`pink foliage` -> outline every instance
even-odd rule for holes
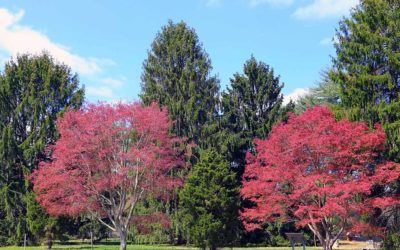
[[[333,113],[326,107],[315,107],[298,116],[292,114],[287,124],[279,124],[274,127],[269,138],[265,140],[255,140],[257,156],[249,154],[247,158],[247,164],[243,179],[242,197],[253,202],[255,206],[244,210],[241,215],[245,228],[250,231],[261,227],[263,222],[295,218],[298,226],[305,226],[312,227],[317,231],[324,227],[324,223],[331,227],[343,228],[351,224],[350,218],[370,210],[374,207],[381,207],[393,205],[398,205],[400,200],[398,196],[374,198],[370,197],[372,186],[377,185],[388,185],[394,181],[399,180],[400,172],[399,164],[379,161],[385,148],[386,139],[385,134],[380,126],[376,126],[375,130],[371,131],[366,124],[343,120],[337,121]],[[363,227],[358,224],[358,230]]]
[[[41,162],[39,169],[33,173],[32,180],[38,201],[51,215],[65,215],[74,216],[84,213],[97,214],[119,220],[118,216],[128,216],[129,210],[135,205],[137,201],[149,195],[160,197],[167,197],[175,187],[182,185],[182,180],[173,174],[173,170],[184,167],[183,152],[181,146],[182,140],[169,134],[169,129],[171,124],[166,111],[160,111],[156,104],[146,107],[142,106],[138,103],[110,105],[101,103],[96,105],[90,104],[78,111],[67,111],[58,121],[58,127],[61,137],[51,148],[52,154],[52,160],[47,162]]]

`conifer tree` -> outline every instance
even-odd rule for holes
[[[371,126],[380,121],[388,136],[388,141],[390,148],[390,155],[393,160],[399,161],[400,151],[400,122],[400,49],[399,45],[400,37],[400,3],[396,0],[364,0],[352,11],[351,16],[342,20],[337,31],[336,56],[333,61],[334,67],[330,74],[331,79],[340,85],[340,98],[347,116],[353,120],[360,120],[368,122]]]
[[[281,92],[283,85],[280,81],[279,76],[276,76],[273,69],[268,65],[262,62],[258,62],[253,56],[244,64],[244,74],[236,73],[231,80],[231,86],[222,95],[221,111],[222,113],[221,123],[222,131],[220,134],[220,140],[221,152],[228,155],[233,167],[237,169],[240,177],[244,167],[246,152],[252,148],[252,142],[254,138],[266,138],[275,122],[284,116],[281,111],[287,112],[291,109],[281,109],[283,98]]]
[[[0,226],[0,235],[5,237],[0,237],[0,244],[21,244],[25,232],[28,236],[28,241],[33,239],[26,220],[27,208],[26,200],[33,201],[35,199],[24,199],[26,195],[30,196],[31,187],[26,177],[37,167],[39,162],[47,158],[47,154],[44,150],[47,145],[54,143],[58,136],[55,122],[57,117],[68,108],[76,109],[81,106],[85,91],[79,87],[78,75],[72,73],[68,66],[58,63],[47,52],[39,55],[20,55],[6,63],[4,72],[0,76]]]
[[[215,116],[217,111],[217,107],[219,84],[217,77],[212,75],[212,71],[211,60],[200,42],[195,30],[189,27],[184,22],[174,23],[170,20],[167,25],[163,27],[154,40],[148,53],[148,57],[143,64],[142,83],[142,92],[140,96],[144,104],[149,105],[155,100],[160,106],[167,106],[171,118],[175,121],[173,132],[179,136],[183,136],[187,137],[192,141],[202,146],[202,138],[206,137],[205,132],[205,128]]]
[[[215,131],[215,120],[217,113],[219,82],[216,76],[212,75],[212,67],[210,58],[204,49],[195,31],[182,21],[178,23],[169,22],[157,33],[147,57],[143,64],[143,70],[141,78],[141,100],[146,106],[156,101],[160,107],[167,107],[170,118],[174,121],[172,132],[179,136],[188,138],[188,142],[203,148],[209,148],[211,139],[210,134]],[[168,237],[175,243],[182,243],[184,240],[182,236],[182,226],[178,217],[179,198],[173,196],[168,206],[164,208],[173,218],[172,228]],[[197,157],[192,157],[190,161],[195,162]],[[185,175],[187,171],[176,174]],[[197,147],[194,152],[197,154]]]
[[[203,249],[208,248],[213,250],[219,247],[232,245],[237,238],[238,234],[238,222],[239,188],[235,183],[236,176],[229,166],[229,162],[214,150],[206,150],[201,152],[199,161],[193,168],[187,180],[186,184],[180,193],[180,198],[183,205],[181,212],[188,239],[197,246]]]
[[[367,122],[371,128],[376,123],[380,123],[386,132],[389,151],[387,156],[393,161],[400,162],[400,49],[399,45],[400,37],[400,2],[396,0],[364,0],[354,9],[349,17],[342,20],[336,33],[337,41],[335,45],[337,56],[333,59],[334,68],[330,74],[330,78],[340,86],[341,111],[339,116],[346,116],[352,120],[358,120]],[[399,231],[400,225],[397,219],[400,210],[399,206],[393,206],[376,215],[378,221],[385,227],[393,232]],[[377,193],[384,193],[388,191],[399,194],[399,182],[396,189],[387,190],[383,189],[374,190]]]
[[[332,107],[340,105],[341,102],[339,92],[340,92],[340,88],[339,84],[331,79],[329,75],[330,70],[324,70],[321,74],[321,80],[319,81],[317,86],[309,89],[309,93],[301,97],[296,101],[295,106],[295,110],[297,114],[303,112],[309,108],[316,106],[320,106],[327,105]]]

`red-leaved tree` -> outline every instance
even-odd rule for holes
[[[391,206],[398,206],[400,202],[399,196],[395,194],[391,184],[399,179],[400,169],[398,164],[384,161],[382,155],[385,148],[386,137],[380,126],[376,126],[375,130],[371,131],[366,124],[351,122],[347,120],[337,121],[333,113],[326,107],[316,107],[305,112],[299,116],[291,115],[287,123],[275,125],[269,138],[265,140],[256,140],[256,155],[248,155],[246,168],[243,179],[242,197],[251,201],[255,206],[243,210],[241,216],[246,229],[250,231],[259,228],[267,221],[281,220],[285,221],[294,219],[299,227],[308,227],[318,238],[324,249],[330,250],[341,233],[352,228],[362,228],[365,224],[356,222],[364,215],[372,215],[373,209]],[[385,196],[375,198],[372,190],[378,186],[383,187]]]
[[[52,156],[51,161],[41,163],[39,169],[33,173],[32,180],[38,201],[52,215],[60,215],[75,216],[83,214],[89,214],[111,229],[119,234],[121,242],[120,250],[126,249],[126,238],[129,227],[134,221],[134,212],[136,204],[141,200],[151,196],[161,198],[166,197],[183,182],[173,174],[175,169],[184,167],[184,157],[180,139],[169,134],[169,129],[171,124],[166,111],[160,111],[156,104],[144,108],[139,103],[114,105],[106,104],[90,104],[78,111],[68,111],[59,119],[57,124],[61,137],[50,149]]]

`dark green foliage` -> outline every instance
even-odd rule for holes
[[[238,220],[239,190],[236,182],[235,173],[230,170],[228,162],[219,154],[214,150],[201,151],[200,160],[193,168],[184,187],[180,193],[180,200],[182,204],[181,211],[182,219],[184,222],[185,233],[187,233],[189,240],[199,247],[214,249],[218,247],[232,245],[237,238],[238,234]]]
[[[386,250],[400,249],[400,232],[396,232],[391,234],[384,240],[384,245],[383,249]]]
[[[143,64],[142,81],[142,91],[140,96],[144,104],[148,105],[155,101],[162,107],[167,107],[171,118],[176,122],[173,125],[172,132],[177,135],[188,138],[188,142],[194,142],[197,146],[207,148],[211,137],[209,135],[215,131],[214,120],[217,115],[217,107],[219,86],[219,82],[216,76],[211,75],[212,68],[210,58],[203,48],[195,31],[189,27],[184,22],[174,23],[170,20],[156,36],[148,53],[148,57]],[[166,212],[172,219],[172,229],[167,233],[171,243],[182,243],[181,224],[177,215],[178,211],[178,200],[176,196],[162,210]],[[196,160],[196,156],[189,159],[194,163]],[[182,175],[185,173],[175,173]]]
[[[81,226],[80,224],[79,228],[77,228],[77,232],[73,230],[68,232],[68,233],[73,235],[76,234],[82,239],[91,239],[91,232],[93,237],[93,242],[97,242],[103,239],[108,238],[109,229],[104,225],[99,222],[98,220],[92,219],[91,220],[87,219],[88,220],[80,221]]]
[[[204,128],[216,114],[216,106],[219,87],[219,83],[216,77],[211,75],[212,66],[211,61],[202,46],[195,31],[187,26],[184,22],[174,23],[170,20],[157,35],[148,53],[148,57],[143,64],[142,83],[142,92],[140,96],[144,104],[148,105],[155,100],[161,106],[167,106],[171,118],[175,121],[173,132],[179,136],[184,136],[201,146],[202,138],[206,137]]]
[[[335,45],[337,56],[333,61],[334,67],[330,74],[330,79],[340,85],[340,95],[341,103],[338,114],[354,120],[366,121],[371,127],[376,123],[381,123],[387,135],[387,140],[389,148],[388,156],[391,160],[400,162],[400,150],[400,45],[400,2],[396,0],[365,0],[354,10],[349,18],[345,18],[341,21],[336,35],[338,40]],[[380,212],[376,218],[380,225],[392,232],[398,230],[400,226],[398,217],[399,213],[399,207],[390,207]],[[374,191],[373,195],[381,195],[386,192],[400,192],[399,186],[390,188],[381,187]]]
[[[0,226],[0,235],[5,236],[7,240],[3,241],[0,236],[0,244],[21,244],[25,233],[27,234],[30,242],[36,241],[35,236],[42,229],[42,225],[33,226],[28,224],[27,220],[36,219],[40,220],[41,214],[36,218],[26,209],[38,209],[35,199],[30,192],[31,187],[27,178],[31,171],[37,167],[39,161],[46,159],[45,147],[55,141],[58,135],[55,122],[57,117],[67,108],[79,108],[83,100],[84,90],[79,87],[77,75],[73,75],[69,67],[54,61],[47,53],[38,56],[22,55],[6,63],[4,72],[0,76]],[[27,219],[27,212],[30,217]]]
[[[266,138],[274,124],[278,121],[280,117],[284,117],[281,111],[281,106],[283,98],[281,92],[283,85],[275,74],[273,69],[263,62],[259,62],[252,56],[244,65],[244,74],[236,73],[231,80],[231,86],[222,94],[221,113],[222,111],[220,141],[221,152],[228,157],[233,167],[237,169],[240,177],[244,167],[246,152],[252,148],[254,138]]]
[[[382,124],[388,136],[388,141],[390,148],[390,156],[398,162],[400,154],[400,135],[399,131],[400,125],[400,45],[400,2],[396,0],[365,0],[353,11],[350,17],[342,20],[336,35],[338,40],[335,45],[337,56],[333,61],[334,67],[330,74],[330,78],[340,86],[340,98],[344,107],[346,116],[353,120],[360,120],[368,122],[371,126],[378,122]]]

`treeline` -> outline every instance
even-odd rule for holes
[[[346,18],[340,21],[335,40],[336,55],[332,61],[332,66],[323,72],[319,85],[311,90],[310,94],[296,102],[283,105],[282,89],[284,85],[272,67],[252,56],[245,62],[242,70],[233,75],[227,88],[221,91],[218,77],[212,74],[212,64],[195,31],[183,22],[175,23],[169,21],[158,33],[143,64],[140,99],[144,105],[149,105],[156,101],[161,109],[167,108],[171,119],[175,121],[170,132],[186,139],[192,151],[187,161],[192,165],[191,169],[173,173],[186,178],[186,183],[166,202],[162,202],[155,197],[142,202],[136,209],[136,214],[149,215],[140,227],[132,227],[130,239],[139,243],[194,244],[201,247],[214,246],[261,245],[279,246],[290,244],[284,237],[285,232],[303,231],[308,241],[313,244],[312,234],[306,230],[296,228],[294,223],[266,223],[264,228],[251,233],[246,232],[240,220],[239,210],[252,205],[249,201],[242,200],[239,193],[246,160],[246,154],[255,152],[254,138],[267,138],[274,124],[286,121],[290,112],[300,113],[314,105],[330,105],[339,119],[345,117],[353,121],[365,121],[372,127],[377,123],[381,123],[387,135],[389,150],[384,157],[399,163],[400,117],[400,5],[395,0],[365,0]],[[48,155],[45,150],[59,138],[55,121],[68,109],[80,109],[84,99],[84,88],[80,87],[78,77],[68,66],[57,62],[49,55],[45,53],[40,55],[21,55],[7,62],[0,78],[0,245],[22,245],[25,233],[29,244],[36,244],[57,239],[65,241],[69,237],[85,238],[93,231],[96,241],[107,236],[106,228],[89,217],[71,218],[51,217],[38,205],[28,177]],[[392,209],[376,215],[377,222],[388,230],[388,241],[399,241],[400,209]],[[161,213],[168,215],[170,223],[151,219],[150,214]]]

